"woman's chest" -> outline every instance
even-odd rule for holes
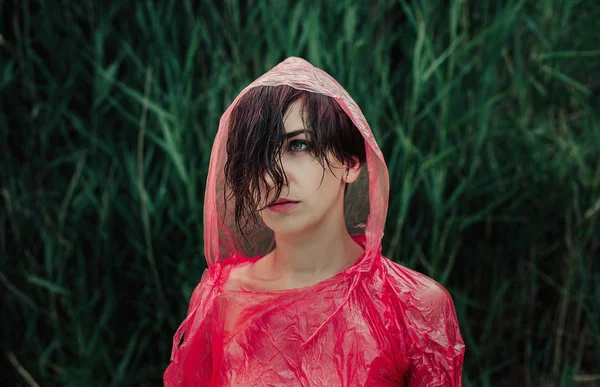
[[[342,304],[342,299],[338,294],[323,292],[319,296],[277,297],[269,300],[227,295],[218,302],[220,321],[214,328],[221,330],[212,337],[222,337],[222,342],[213,362],[218,368],[217,374],[221,385],[310,386],[375,386],[402,385],[408,365],[392,348],[392,338],[382,317],[370,310],[368,306],[354,299]]]

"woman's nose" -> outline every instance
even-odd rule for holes
[[[293,172],[290,168],[286,168],[285,164],[282,161],[282,168],[278,171],[281,175],[282,180],[281,181],[281,197],[285,197],[287,195],[289,188],[289,183],[290,179],[293,179]],[[270,192],[268,196],[275,195],[277,188],[277,184],[269,174],[265,173],[264,178],[264,182],[266,185],[266,189]]]

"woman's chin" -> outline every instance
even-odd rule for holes
[[[310,223],[306,222],[306,220],[295,217],[287,217],[289,218],[273,219],[269,219],[264,222],[270,230],[271,229],[276,235],[297,235],[302,234],[308,232],[313,228]]]
[[[306,228],[299,224],[279,224],[275,225],[267,225],[273,232],[274,234],[279,235],[296,235],[301,234],[306,231]]]

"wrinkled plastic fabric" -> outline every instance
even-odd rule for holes
[[[204,205],[205,251],[208,267],[192,295],[187,315],[174,336],[171,362],[164,374],[165,386],[460,386],[462,366],[465,347],[459,331],[453,302],[448,292],[439,284],[426,276],[395,263],[381,255],[381,243],[388,205],[388,172],[383,156],[360,109],[344,89],[328,74],[299,58],[288,58],[244,89],[222,116],[211,154]],[[263,224],[247,243],[235,227],[231,210],[233,203],[223,203],[227,193],[224,182],[225,148],[231,110],[249,87],[284,85],[333,97],[350,117],[365,139],[366,163],[357,182],[350,185],[345,200],[347,227],[356,242],[363,246],[364,253],[355,264],[331,278],[311,286],[297,289],[272,291],[224,290],[231,269],[239,265],[250,264],[270,252],[274,246],[274,235]]]

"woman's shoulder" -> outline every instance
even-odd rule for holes
[[[230,258],[222,261],[219,268],[220,280],[223,291],[235,291],[251,287],[253,276],[253,266],[263,257],[247,257],[239,255],[235,255]]]
[[[236,263],[232,263],[228,266],[227,271],[227,275],[224,276],[223,290],[228,291],[234,290],[236,291],[242,289],[246,287],[249,276],[249,266],[250,265],[238,262]]]
[[[386,257],[382,257],[382,266],[385,273],[386,283],[397,296],[405,300],[415,307],[428,309],[434,307],[446,305],[452,299],[445,287],[430,277],[422,273],[392,261]]]

